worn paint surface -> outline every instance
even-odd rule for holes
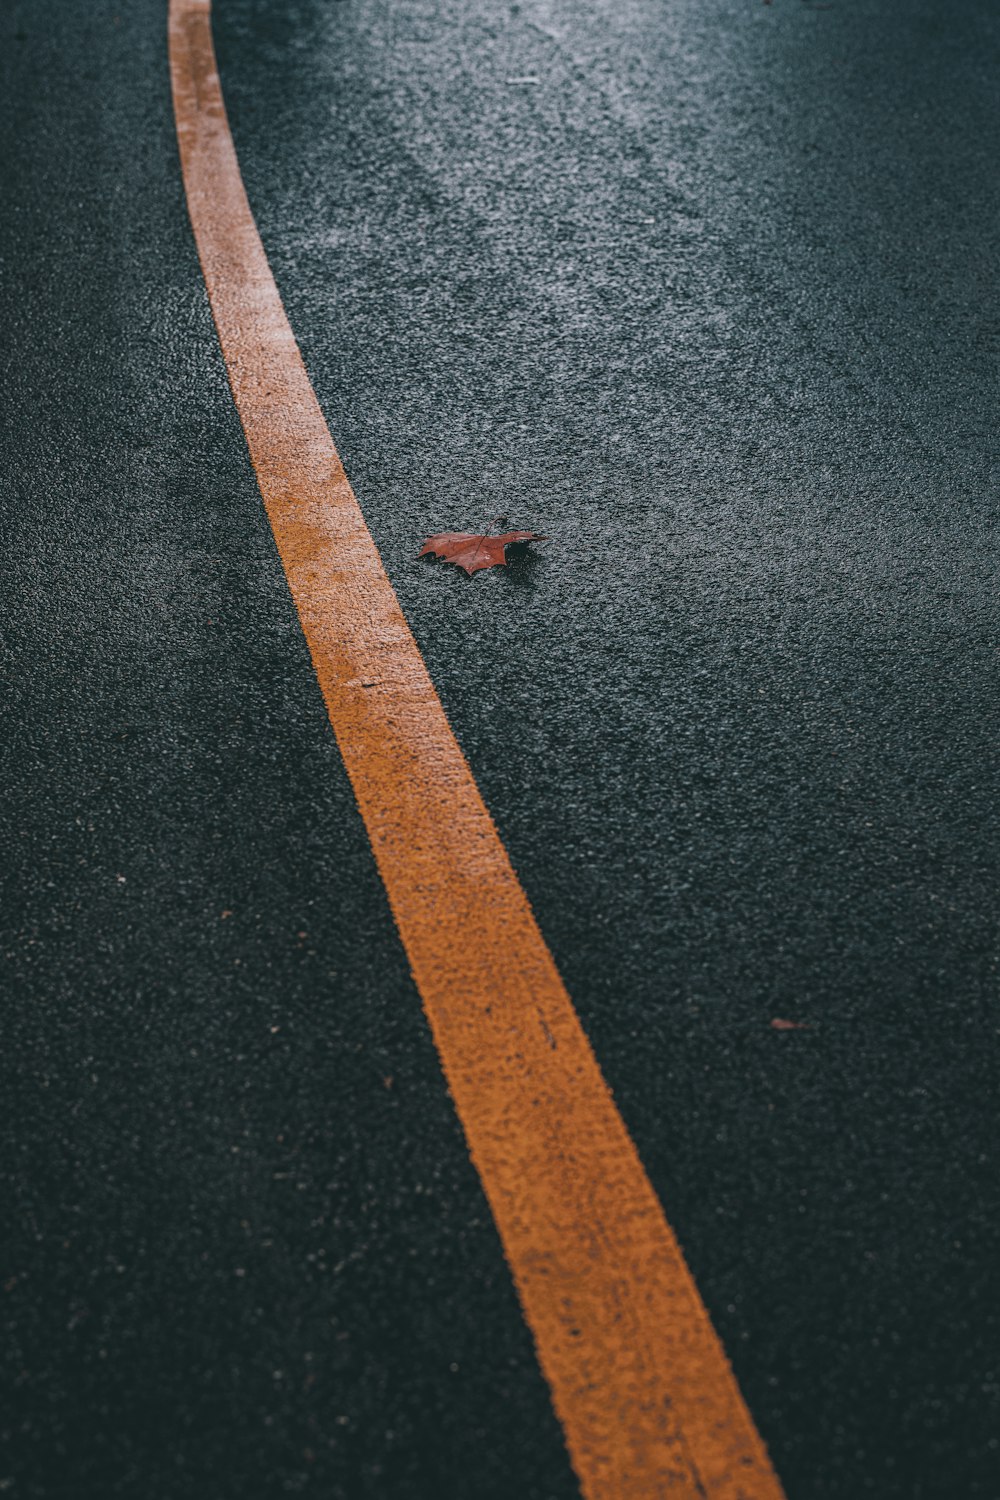
[[[781,1492],[676,1244],[608,1092],[528,905],[449,726],[345,476],[274,286],[243,188],[219,90],[207,0],[171,0],[171,60],[182,162],[194,230],[234,394],[274,533],[333,725],[472,1152],[491,1205],[585,1493],[596,1500],[660,1496],[776,1500]]]

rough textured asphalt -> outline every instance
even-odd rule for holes
[[[1000,14],[989,4],[688,0],[528,0],[493,8],[477,0],[216,0],[216,38],[236,146],[270,259],[336,442],[439,690],[793,1500],[995,1500],[1000,1493],[997,1087],[996,412]],[[0,1490],[13,1496],[219,1500],[280,1495],[566,1500],[577,1491],[313,680],[230,400],[186,219],[170,113],[163,0],[9,0],[0,17],[4,651],[3,1188]],[[500,515],[553,537],[535,561],[473,580],[413,557],[424,534]]]

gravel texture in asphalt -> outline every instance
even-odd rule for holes
[[[997,1500],[1000,1219],[996,1174],[998,793],[996,413],[1000,15],[988,2],[689,0],[521,0],[216,0],[216,37],[233,134],[265,246],[334,439],[441,696],[792,1500]],[[324,712],[230,399],[186,216],[171,115],[163,0],[12,0],[0,17],[4,678],[2,1012],[5,1035],[0,1483],[12,1496],[224,1500],[302,1492],[334,1500],[570,1500],[577,1489]],[[503,516],[552,538],[509,570],[465,576],[416,554],[425,535]]]

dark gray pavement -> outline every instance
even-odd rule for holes
[[[439,690],[793,1500],[996,1500],[1000,1495],[1000,1223],[995,1120],[998,1073],[997,310],[1000,12],[985,0],[950,8],[924,0],[618,0],[618,4],[217,0],[215,35],[237,149],[270,259],[336,442]],[[11,1496],[223,1500],[301,1493],[337,1500],[568,1500],[576,1490],[314,682],[231,404],[186,218],[170,113],[163,0],[9,0],[0,10],[3,565],[3,1087],[0,1491]],[[414,557],[423,535],[501,514],[552,536],[537,559],[472,580]]]

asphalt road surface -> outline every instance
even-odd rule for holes
[[[998,1020],[997,309],[1000,13],[989,1],[527,0],[217,0],[213,19],[223,90],[250,204],[317,396],[399,601],[790,1500],[999,1500],[1000,1224],[995,1116]],[[328,719],[234,408],[188,219],[171,102],[165,0],[7,0],[0,10],[3,811],[0,1493],[13,1499],[246,1500],[297,1493],[339,1500],[569,1500],[580,1491]],[[500,514],[551,539],[508,569],[466,577],[415,555],[429,532],[481,528]]]

